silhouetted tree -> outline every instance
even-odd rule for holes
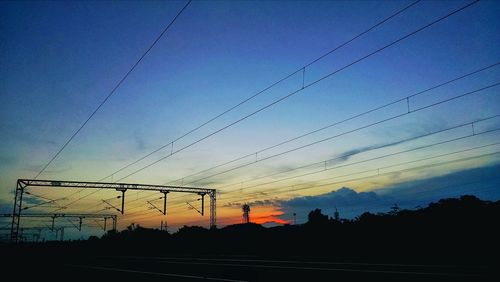
[[[388,213],[391,215],[397,215],[400,211],[401,210],[397,203],[395,203],[394,206],[391,207],[391,211]]]
[[[364,212],[364,213],[357,217],[356,220],[358,222],[367,222],[372,220],[376,218],[378,216],[369,212]]]
[[[321,209],[315,209],[308,214],[308,223],[313,225],[317,225],[326,224],[329,222],[328,216],[323,214],[322,213]]]

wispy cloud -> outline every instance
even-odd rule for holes
[[[361,154],[368,151],[396,146],[404,143],[411,142],[411,141],[419,139],[421,135],[426,134],[424,133],[422,134],[413,134],[413,136],[418,136],[416,137],[411,137],[405,138],[395,142],[374,145],[361,147],[349,150],[344,152],[333,158],[333,160],[329,163],[338,163],[347,161],[353,157],[359,154]],[[431,132],[433,131],[428,131],[425,133]]]

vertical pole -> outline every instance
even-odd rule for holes
[[[124,208],[125,194],[125,190],[123,190],[122,193],[122,203],[121,214],[124,214]]]
[[[107,217],[104,217],[104,225],[103,230],[106,231],[107,223]]]
[[[18,208],[18,212],[17,217],[18,215],[17,222],[17,232],[18,232],[20,227],[20,223],[22,208],[22,201],[24,192],[24,188],[21,183],[20,185],[21,189],[19,199]]]
[[[117,217],[115,214],[112,218],[112,225],[113,231],[116,231]]]
[[[210,229],[215,229],[216,227],[216,191],[214,190],[212,190],[209,195],[210,197]]]
[[[16,185],[15,195],[13,209],[12,217],[11,232],[11,241],[13,242],[17,242],[18,229],[16,225],[17,219],[17,208],[16,210],[19,193],[19,179]]]
[[[117,190],[122,192],[122,201],[121,214],[124,214],[124,210],[125,198],[125,192],[128,190],[126,189],[117,189]]]
[[[14,242],[18,242],[19,236],[20,219],[22,208],[22,199],[24,191],[25,186],[18,180],[17,182],[15,194],[14,204],[12,217],[11,234],[11,241]]]
[[[12,242],[17,242],[17,230],[16,223],[15,225],[17,219],[16,216],[17,215],[16,210],[17,203],[19,191],[19,179],[16,185],[15,195],[13,209],[12,217],[11,232],[10,236]]]
[[[162,191],[162,192],[164,195],[164,205],[163,214],[166,215],[166,208],[167,194],[170,192],[168,191]]]
[[[81,231],[82,227],[82,217],[79,217],[79,231]]]
[[[51,231],[54,231],[54,227],[55,219],[56,216],[54,216],[56,215],[52,216],[52,222]]]
[[[204,215],[204,198],[205,194],[201,194],[202,198],[201,214],[203,217]]]

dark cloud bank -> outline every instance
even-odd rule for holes
[[[374,187],[376,192],[357,192],[353,189],[345,187],[321,195],[300,197],[282,201],[281,200],[259,201],[251,204],[256,205],[273,205],[279,208],[284,212],[283,219],[291,220],[293,213],[297,213],[297,223],[305,222],[310,211],[316,208],[322,209],[323,213],[333,216],[336,207],[342,218],[353,218],[366,211],[375,212],[386,212],[396,204],[401,208],[412,209],[425,206],[432,202],[443,198],[456,197],[463,195],[474,195],[484,200],[500,200],[500,164],[490,166],[466,170],[441,176],[420,180],[401,183],[386,187]]]

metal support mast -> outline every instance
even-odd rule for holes
[[[162,191],[160,192],[164,194],[163,199],[164,201],[164,205],[163,214],[166,215],[166,208],[167,198],[167,194],[170,192],[168,191]]]
[[[24,192],[24,188],[27,187],[19,180],[18,179],[16,186],[14,204],[12,216],[11,234],[10,238],[12,242],[17,242],[18,240],[20,221],[20,217],[22,209],[22,200]]]
[[[127,190],[128,189],[121,188],[117,188],[116,191],[118,191],[122,192],[122,197],[121,195],[122,202],[122,206],[120,212],[121,210],[121,214],[124,214],[125,198],[125,193]]]
[[[210,227],[211,229],[215,229],[216,227],[216,190],[212,190],[209,194],[210,198]]]

